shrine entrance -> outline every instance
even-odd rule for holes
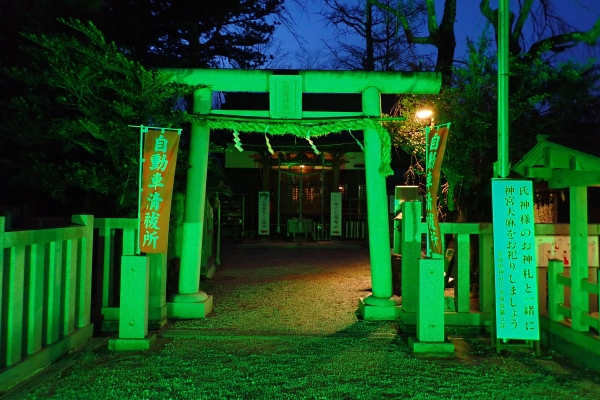
[[[195,120],[192,126],[183,231],[182,250],[178,291],[169,307],[169,318],[203,318],[212,310],[212,297],[199,290],[201,246],[203,231],[210,129],[227,129],[232,131],[232,138],[238,150],[243,150],[243,133],[263,134],[270,155],[276,155],[268,140],[273,135],[291,135],[310,144],[315,155],[320,153],[312,139],[325,135],[360,130],[364,131],[364,156],[366,188],[369,250],[371,269],[372,294],[358,301],[363,318],[372,320],[396,319],[400,309],[393,298],[386,177],[391,175],[391,142],[389,134],[380,124],[386,120],[400,120],[400,118],[381,118],[381,94],[434,94],[440,92],[441,74],[424,72],[417,73],[350,71],[279,71],[260,70],[174,69],[165,71],[173,74],[173,81],[204,87],[194,93],[193,109]],[[362,110],[357,112],[303,111],[302,96],[309,93],[355,93],[361,95]],[[269,110],[212,110],[213,92],[245,92],[269,94]],[[326,159],[322,156],[322,167]]]

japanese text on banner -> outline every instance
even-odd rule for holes
[[[440,226],[439,225],[437,202],[441,168],[448,134],[449,130],[448,126],[442,126],[438,128],[431,130],[428,135],[427,152],[426,179],[426,196],[425,200],[426,206],[426,219],[428,232],[429,246],[432,253],[443,254]]]
[[[172,192],[179,140],[179,131],[166,131],[149,129],[145,134],[143,153],[142,188],[140,207],[140,218],[139,237],[140,251],[146,253],[166,253],[167,251]]]

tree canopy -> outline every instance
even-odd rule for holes
[[[246,69],[260,67],[273,56],[263,52],[264,46],[268,44],[284,10],[284,0],[221,0],[217,1],[201,0],[104,0],[104,9],[97,23],[109,40],[113,40],[128,49],[147,66],[156,67],[218,68],[229,67]]]
[[[6,112],[2,114],[1,126],[3,184],[15,190],[33,190],[59,198],[67,196],[70,189],[77,188],[106,195],[118,195],[122,206],[125,193],[136,192],[139,151],[139,133],[127,125],[151,124],[158,126],[173,126],[185,121],[185,111],[177,108],[177,100],[193,91],[194,87],[169,82],[169,77],[157,71],[148,70],[122,53],[115,44],[106,42],[100,31],[92,23],[85,24],[78,21],[62,21],[74,32],[49,35],[25,34],[32,44],[23,48],[30,60],[26,67],[12,67],[4,71],[20,85],[15,91],[15,96],[4,104]]]
[[[0,105],[3,110],[0,127],[0,166],[4,173],[0,179],[0,184],[11,189],[3,201],[46,196],[65,202],[74,195],[110,199],[103,204],[118,204],[116,209],[100,208],[112,214],[123,215],[135,204],[139,153],[139,131],[127,125],[141,125],[186,127],[185,98],[193,92],[194,87],[169,83],[169,77],[153,68],[162,67],[222,67],[257,68],[272,58],[265,50],[283,11],[283,0],[211,1],[169,0],[128,0],[122,1],[102,0],[83,2],[68,0],[47,0],[43,1],[7,1],[0,15]],[[187,157],[181,157],[177,175],[185,175]],[[85,208],[82,201],[73,202],[82,211],[98,213],[95,209]],[[187,144],[184,136],[180,149],[185,153]]]

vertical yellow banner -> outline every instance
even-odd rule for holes
[[[166,253],[167,251],[170,216],[170,211],[179,140],[179,133],[175,130],[166,131],[149,129],[145,136],[143,152],[142,189],[140,207],[140,218],[139,237],[140,251],[144,253]]]
[[[449,130],[448,126],[442,126],[431,131],[428,136],[427,151],[426,180],[426,218],[428,230],[429,248],[432,253],[443,255],[440,226],[439,225],[437,200],[440,181],[441,168]]]

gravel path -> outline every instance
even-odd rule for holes
[[[327,335],[342,331],[355,331],[361,329],[356,313],[359,298],[367,296],[371,289],[368,250],[246,249],[231,246],[224,249],[221,264],[212,280],[202,282],[203,289],[214,296],[214,310],[206,319],[173,322],[172,329],[190,328],[269,332],[280,334],[290,333]],[[397,323],[392,322],[384,324],[387,333],[397,333]]]
[[[23,392],[19,398],[44,399],[277,399],[528,399],[532,398],[573,399],[600,399],[600,376],[573,365],[559,355],[546,350],[536,359],[531,351],[519,349],[497,356],[490,347],[488,337],[452,337],[457,352],[449,358],[415,356],[408,350],[407,339],[395,322],[371,322],[359,320],[356,314],[358,298],[367,295],[371,289],[367,250],[316,250],[276,249],[272,250],[244,249],[227,246],[223,250],[222,263],[213,279],[203,281],[204,290],[216,297],[214,311],[207,319],[172,322],[161,334],[151,350],[126,353],[108,352],[105,344],[73,356],[73,363]]]

